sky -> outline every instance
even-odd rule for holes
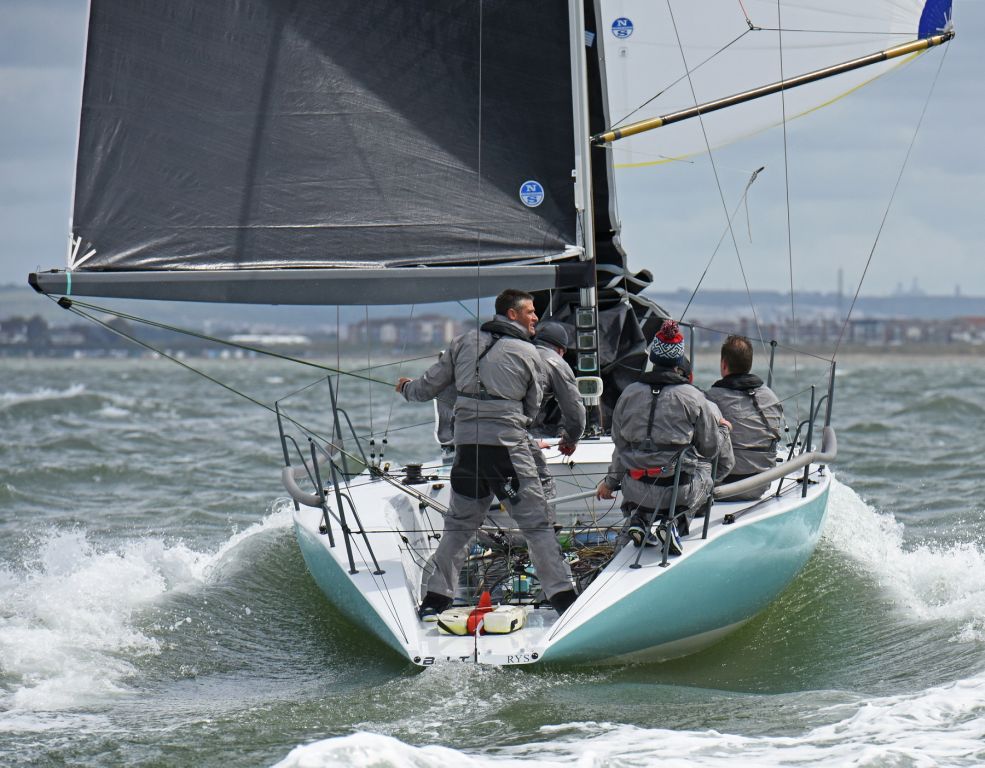
[[[985,151],[980,133],[985,117],[985,59],[985,0],[954,0],[956,39],[947,46],[943,68],[882,234],[875,238],[943,52],[940,48],[823,110],[788,125],[788,174],[784,170],[782,133],[773,130],[740,147],[719,150],[715,156],[729,210],[754,167],[768,167],[752,189],[738,229],[739,257],[729,241],[715,256],[702,285],[718,289],[741,289],[746,279],[755,289],[836,291],[854,293],[876,242],[861,293],[881,295],[918,290],[932,294],[985,295],[985,231],[980,223],[985,209]],[[4,0],[0,34],[0,232],[0,283],[24,283],[30,270],[65,266],[69,226],[87,8],[86,0]],[[694,288],[712,255],[726,221],[718,190],[704,167],[695,164],[668,172],[630,169],[618,173],[619,210],[632,267],[653,270],[660,289]],[[787,233],[786,174],[790,176],[789,238]]]

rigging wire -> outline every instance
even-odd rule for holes
[[[336,367],[341,369],[341,334],[336,332]],[[337,419],[333,418],[332,425],[332,439],[333,445],[337,439],[340,444],[342,441],[342,434],[336,434]],[[339,329],[341,324],[341,309],[340,305],[336,305],[336,328]],[[341,395],[341,377],[336,377],[336,403]]]
[[[645,101],[620,118],[611,123],[610,129],[617,128],[663,95],[668,91],[687,77],[696,72],[742,39],[751,32],[764,32],[820,34],[840,34],[853,35],[864,34],[868,36],[882,36],[898,38],[909,38],[913,35],[908,32],[872,31],[856,29],[846,30],[833,30],[799,28],[767,27],[756,25],[749,16],[742,2],[737,0],[748,28],[714,52],[684,74],[666,85]],[[666,158],[671,161],[678,158]]]
[[[387,420],[383,438],[383,446],[380,453],[384,450],[392,419],[394,403],[399,395],[395,390],[390,396]],[[402,362],[405,354],[407,345],[409,338],[409,334],[404,335],[404,341],[401,352],[401,361],[398,365],[397,375],[396,375],[398,382],[401,376],[403,364]],[[408,327],[412,322],[416,308],[416,304],[412,304],[408,319]],[[367,327],[367,335],[370,330]],[[387,384],[392,386],[392,382]]]
[[[747,24],[750,31],[757,29],[751,20],[747,11],[746,10],[742,0],[737,0],[739,6]]]
[[[949,49],[945,47],[913,133],[902,164],[871,248],[850,306],[843,323],[832,356],[833,361],[839,350],[870,265],[902,179],[907,166],[925,117],[945,60]]]
[[[186,363],[177,357],[154,347],[150,344],[82,310],[76,308],[74,300],[70,300],[66,298],[59,299],[49,296],[47,297],[64,308],[102,327],[107,330],[175,363],[181,367],[258,406],[272,413],[276,413],[276,409],[222,381]],[[306,433],[314,436],[340,450],[341,448],[314,430],[293,419],[288,417],[289,421]],[[353,458],[359,458],[351,454]]]
[[[214,383],[226,390],[255,404],[274,413],[275,409],[259,400],[235,388],[184,362],[175,356],[162,351],[139,339],[82,310],[76,308],[74,300],[64,300],[68,306],[62,300],[47,296],[53,301],[77,315],[89,320],[102,327],[145,348]]]
[[[126,320],[199,339],[291,362],[325,371],[334,374],[348,376],[387,386],[392,386],[392,382],[362,375],[362,369],[346,371],[338,367],[329,366],[246,344],[225,339],[141,317],[128,314],[124,312],[95,305],[72,298],[70,309],[80,307],[118,317]],[[382,368],[422,359],[429,356],[424,356],[378,366]],[[155,352],[160,352],[149,345],[143,345]],[[49,296],[57,304],[59,300]],[[120,334],[127,338],[133,337]]]
[[[371,344],[369,338],[369,304],[365,305],[365,317],[367,332],[367,367],[371,369]],[[373,407],[372,388],[371,384],[367,384],[367,390],[369,410],[369,419],[370,433],[373,433]],[[336,336],[340,339],[340,333]]]
[[[694,288],[680,317],[679,320],[683,321],[707,274],[717,254],[729,231],[728,225],[723,231],[721,236],[698,281]],[[747,182],[744,190],[740,197],[730,218],[733,219],[738,213],[743,204],[746,200],[750,188],[755,181],[760,173],[766,169],[764,165],[754,171]]]
[[[828,363],[832,363],[834,359],[804,351],[782,343],[776,342],[777,349],[785,350]],[[728,335],[729,331],[709,326],[706,326],[698,323],[690,322],[689,325],[694,328],[721,335]]]
[[[189,364],[174,356],[77,307],[76,304],[123,317],[124,313],[115,313],[64,297],[58,300],[49,295],[49,299],[76,315],[84,318],[120,337],[132,342],[215,384],[225,390],[276,415],[277,409]],[[332,438],[327,438],[316,430],[282,412],[282,417],[300,429],[305,435],[316,438],[352,460],[362,463],[362,457],[347,451]],[[322,368],[338,375],[350,375],[348,372],[269,352],[261,349],[255,351],[302,364]],[[297,390],[288,397],[306,390],[319,383],[324,379],[319,380]],[[190,331],[189,335],[205,338],[210,338]],[[405,429],[421,425],[411,425],[392,429]],[[252,349],[246,346],[228,342],[230,345]],[[166,327],[162,323],[150,322],[155,326]],[[220,339],[214,339],[218,342],[225,343]],[[133,318],[139,322],[142,318]],[[389,386],[391,382],[382,382]]]
[[[723,210],[725,212],[729,231],[745,286],[760,342],[765,352],[767,347],[751,292],[732,224],[729,214],[715,160],[713,155],[702,115],[698,113],[698,119],[707,152],[712,169]],[[688,72],[688,64],[674,14],[671,5],[671,0],[666,0],[668,10],[681,56],[694,104],[698,106],[698,101],[692,78]]]
[[[710,55],[690,70],[665,86],[651,97],[628,113],[613,123],[610,128],[618,128],[621,124],[646,107],[676,85],[697,71],[747,35],[753,29],[751,28],[744,31],[732,40]]]
[[[879,31],[859,29],[844,29],[840,30],[834,29],[792,28],[774,27],[760,27],[756,26],[755,31],[797,33],[822,34],[829,34],[833,35],[837,34],[856,35],[862,34],[874,37],[881,36],[911,39],[913,36],[912,32]]]

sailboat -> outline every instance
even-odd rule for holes
[[[770,471],[715,489],[715,502],[685,538],[681,555],[657,548],[615,547],[593,493],[612,456],[605,420],[620,392],[642,370],[645,343],[666,313],[643,294],[653,275],[628,267],[616,205],[616,165],[667,162],[712,149],[767,125],[748,104],[766,96],[790,97],[790,119],[951,38],[950,2],[838,2],[820,11],[790,3],[708,3],[698,31],[651,4],[613,1],[385,0],[328,3],[312,0],[163,1],[92,0],[68,268],[31,274],[30,284],[76,311],[88,297],[302,305],[411,305],[436,301],[477,301],[513,286],[536,293],[540,312],[572,326],[578,340],[572,358],[593,427],[570,458],[547,449],[559,490],[554,504],[569,560],[591,565],[579,574],[579,599],[559,616],[540,596],[521,542],[495,508],[472,548],[455,605],[463,627],[419,621],[416,609],[449,501],[449,467],[437,454],[394,468],[375,455],[341,401],[337,377],[329,377],[332,431],[326,437],[276,408],[285,484],[293,504],[296,536],[309,571],[327,597],[345,616],[412,664],[469,663],[504,665],[606,663],[663,660],[702,650],[748,621],[779,595],[809,559],[820,537],[837,449],[833,426],[834,366]],[[778,61],[764,58],[786,32],[794,75],[764,79]],[[769,491],[757,501],[730,500],[748,486],[769,483]],[[673,107],[647,116],[659,104],[654,78]],[[680,42],[690,35],[705,53],[697,57]],[[697,96],[725,84],[709,101]]]

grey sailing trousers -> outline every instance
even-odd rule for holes
[[[549,517],[543,490],[529,442],[525,440],[513,446],[458,445],[453,470],[450,508],[444,520],[444,530],[432,563],[434,570],[427,583],[427,591],[454,597],[471,539],[487,515],[494,498],[502,500],[510,517],[516,522],[527,542],[531,559],[545,594],[549,597],[572,588],[570,570],[563,557]]]

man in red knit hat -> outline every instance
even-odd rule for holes
[[[657,546],[670,539],[669,552],[675,555],[682,554],[681,531],[685,531],[694,512],[703,505],[712,489],[711,472],[701,471],[728,445],[730,425],[700,391],[690,383],[690,367],[684,355],[684,339],[676,322],[666,319],[649,347],[649,358],[654,367],[622,392],[613,412],[611,428],[614,448],[606,478],[597,487],[597,498],[612,499],[614,489],[621,488],[623,496],[623,512],[629,517],[627,533],[636,546],[648,545]],[[676,465],[680,460],[681,469],[676,509],[670,513]],[[650,521],[657,521],[656,533],[650,533]]]

